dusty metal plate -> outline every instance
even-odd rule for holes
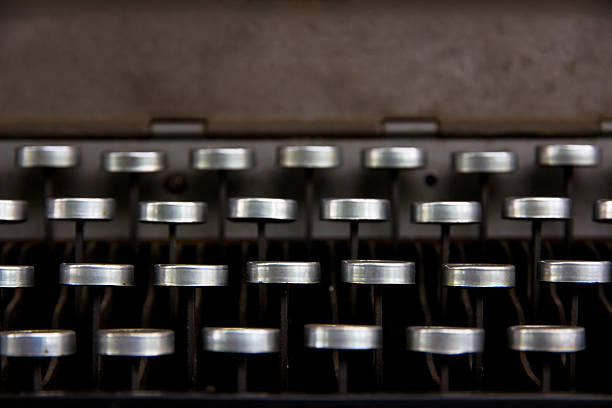
[[[147,134],[150,121],[156,118],[202,118],[202,128],[213,134],[378,134],[386,117],[437,118],[444,133],[549,132],[598,132],[600,118],[612,117],[612,82],[608,80],[612,55],[610,5],[597,1],[520,3],[444,2],[363,1],[252,1],[108,2],[40,1],[2,2],[0,48],[0,134],[44,133],[49,134]]]

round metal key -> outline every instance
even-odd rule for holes
[[[454,170],[458,173],[465,173],[494,174],[515,172],[518,168],[518,157],[516,153],[511,151],[463,151],[453,153],[452,157]]]
[[[188,201],[175,202],[169,201],[158,201],[156,202],[143,202],[139,203],[139,218],[141,222],[175,224],[187,224],[202,223],[206,222],[207,214],[207,206],[204,202]]]
[[[341,350],[368,350],[377,349],[382,347],[382,328],[379,326],[357,325],[321,324],[309,324],[304,327],[304,344],[306,348]]]
[[[31,287],[34,286],[34,266],[8,266],[4,265],[0,267],[0,287],[5,288]]]
[[[297,214],[297,201],[289,199],[267,198],[230,198],[228,204],[228,219],[233,221],[256,222],[264,221],[265,222],[286,222],[295,221]]]
[[[198,359],[199,327],[202,308],[198,306],[197,298],[198,294],[198,288],[207,287],[224,286],[228,285],[228,267],[224,265],[187,265],[183,264],[175,265],[169,264],[161,265],[157,264],[154,268],[153,285],[171,287],[175,290],[179,287],[183,287],[186,293],[184,326],[185,331],[184,344],[186,352],[186,377],[190,388],[197,387]],[[175,299],[171,293],[170,298],[171,308],[176,308],[171,303],[178,300],[178,295]]]
[[[585,332],[584,327],[566,326],[536,325],[510,326],[507,331],[507,344],[510,349],[525,352],[571,353],[580,351],[586,349]]]
[[[481,219],[481,208],[479,202],[461,201],[441,201],[437,202],[416,202],[412,204],[412,222],[417,223],[450,224],[464,224],[479,223]]]
[[[561,220],[570,218],[572,206],[570,198],[558,197],[526,197],[522,198],[508,198],[504,200],[503,209],[503,217],[509,219],[540,220]]]
[[[488,229],[491,175],[509,173],[516,171],[518,167],[518,157],[515,152],[507,151],[463,151],[453,153],[452,157],[453,165],[455,172],[461,174],[474,174],[478,175],[479,195],[479,200],[481,207],[481,221],[479,227],[479,237],[481,249],[481,257],[485,259],[487,251]]]
[[[71,330],[22,330],[18,331],[5,331],[0,333],[0,355],[8,357],[57,357],[71,355],[76,353],[76,333]]]
[[[344,282],[355,284],[364,284],[379,285],[383,284],[404,285],[415,284],[415,266],[414,262],[394,261],[364,260],[344,260],[342,263],[342,278]]]
[[[441,225],[439,266],[448,263],[450,255],[450,229],[452,224],[468,224],[479,223],[481,220],[481,208],[480,203],[471,201],[440,201],[438,202],[416,202],[412,204],[412,220],[414,223],[427,224],[437,224]],[[438,302],[439,302],[443,319],[446,319],[448,298],[446,288],[438,284],[436,296]],[[442,279],[442,271],[440,266],[437,271],[437,277],[439,283]]]
[[[314,284],[320,282],[321,274],[319,262],[273,262],[257,261],[247,263],[247,281],[251,283],[280,284]]]
[[[202,330],[203,342],[203,347],[205,351],[215,352],[249,354],[274,353],[279,352],[279,329],[265,328],[218,327],[209,327]]]
[[[166,167],[166,153],[157,151],[127,151],[125,152],[106,152],[102,153],[102,166],[103,170],[113,173],[153,173],[163,171]]]
[[[484,330],[479,328],[447,327],[443,326],[415,326],[407,328],[406,334],[407,338],[407,349],[411,351],[447,355],[453,355],[473,353],[479,353],[484,351]]]
[[[370,290],[370,300],[372,305],[373,319],[373,323],[382,329],[383,325],[383,294],[382,285],[407,285],[415,283],[415,266],[413,262],[391,261],[359,260],[344,260],[342,263],[342,281],[355,285],[364,284],[375,285]],[[376,382],[380,386],[383,382],[383,350],[379,348],[375,353]],[[355,296],[351,300],[353,302],[353,308],[356,308]]]
[[[599,222],[612,222],[612,200],[602,199],[598,200],[594,203],[593,210],[593,220]]]
[[[79,297],[83,297],[82,288],[77,288],[84,286],[92,287],[89,299],[89,320],[91,323],[89,335],[91,338],[91,344],[95,344],[97,340],[97,334],[100,327],[103,292],[102,287],[107,288],[113,286],[130,286],[134,285],[134,269],[133,265],[117,264],[66,263],[60,265],[60,285],[78,286],[75,291],[75,296]],[[91,355],[90,356],[92,363],[92,371],[98,374],[98,357],[94,349],[90,349]],[[85,311],[83,302],[77,302],[78,307],[77,315],[85,315]]]
[[[339,167],[341,164],[341,152],[339,148],[335,146],[299,146],[281,146],[278,150],[278,165],[283,168],[319,169],[327,169]]]
[[[457,263],[455,264],[446,264],[442,266],[443,271],[442,276],[442,284],[446,286],[473,288],[515,287],[515,265],[493,264],[463,264]]]
[[[24,222],[27,218],[27,202],[20,200],[0,200],[0,222]]]
[[[266,259],[267,247],[265,235],[266,223],[274,223],[295,221],[297,214],[297,202],[289,199],[263,198],[231,198],[228,204],[228,219],[238,222],[251,222],[257,224],[257,260],[262,261]],[[259,285],[258,290],[259,311],[262,316],[267,312],[267,289],[265,285]],[[239,313],[241,322],[244,322],[246,318],[246,304],[242,304]]]
[[[164,264],[159,264],[154,266],[154,273],[153,284],[159,286],[195,287],[218,286],[224,286],[228,285],[228,267],[225,265],[196,265],[180,264],[176,265]]]
[[[592,145],[581,145],[561,144],[559,145],[550,145],[538,146],[536,150],[536,162],[541,166],[551,166],[558,167],[562,166],[581,167],[590,167],[599,165],[601,161],[601,151],[599,147]]]
[[[320,282],[321,274],[319,262],[247,262],[247,281],[251,283],[283,285],[280,292],[279,315],[280,362],[281,374],[281,386],[283,390],[288,389],[289,345],[289,303],[290,285],[296,285],[315,284]]]
[[[166,355],[174,353],[174,333],[172,330],[160,329],[112,329],[110,330],[100,330],[97,334],[97,350],[100,355],[115,356],[144,357],[149,357]]]
[[[16,161],[18,166],[24,168],[67,168],[76,167],[79,162],[79,149],[73,146],[25,146],[19,148],[16,153]]]
[[[425,149],[418,147],[374,147],[365,149],[362,151],[362,163],[364,168],[373,169],[416,169],[424,167],[427,163],[427,159]]]
[[[225,147],[221,148],[202,148],[191,150],[191,165],[193,169],[200,170],[243,170],[255,167],[255,154],[253,150],[249,148],[235,147]]]
[[[544,261],[540,261],[538,265],[538,280],[545,282],[556,283],[608,283],[612,282],[612,276],[611,263],[607,261],[555,261],[548,260]]]
[[[527,297],[532,301],[533,313],[537,315],[539,307],[539,282],[537,279],[537,264],[540,260],[541,252],[541,245],[542,225],[543,221],[564,220],[570,219],[572,210],[571,199],[562,197],[525,197],[523,198],[508,198],[504,200],[502,211],[502,216],[508,219],[527,220],[532,222],[532,229],[530,249],[530,258],[529,267],[527,271],[527,278],[526,287]]]
[[[323,199],[321,205],[321,220],[346,221],[356,221],[360,222],[369,221],[387,221],[389,217],[390,211],[389,201],[385,199],[368,199],[347,198],[343,199]]]
[[[115,200],[111,198],[54,198],[47,200],[46,214],[48,219],[61,220],[82,220],[86,221],[101,220],[112,220],[115,210]]]
[[[60,284],[78,286],[130,286],[134,285],[134,266],[125,264],[82,263],[62,263],[60,266]]]

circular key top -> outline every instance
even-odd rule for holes
[[[220,327],[209,327],[202,330],[203,342],[203,347],[205,351],[217,352],[247,354],[276,353],[279,351],[279,329],[263,328]]]
[[[0,267],[0,287],[5,288],[31,287],[34,286],[34,266],[8,266],[4,265]]]
[[[83,263],[62,263],[60,266],[60,284],[66,285],[83,286],[130,286],[134,285],[134,269],[133,265],[121,264]]]
[[[177,265],[163,264],[159,264],[154,266],[154,275],[153,284],[159,286],[199,287],[212,286],[224,286],[228,285],[228,267],[225,265],[193,265],[181,264]]]
[[[0,355],[8,357],[57,357],[71,355],[76,352],[76,333],[71,330],[22,330],[18,331],[5,331],[0,333]]]
[[[465,151],[452,153],[454,171],[458,173],[476,173],[485,174],[506,173],[515,172],[518,168],[518,157],[516,153],[511,151]]]
[[[362,163],[364,168],[373,169],[416,169],[424,167],[427,161],[426,153],[424,149],[419,147],[376,147],[364,149],[362,155]]]
[[[413,262],[391,261],[363,260],[344,260],[342,263],[342,281],[352,284],[363,284],[376,285],[370,289],[370,299],[372,307],[373,316],[372,321],[376,326],[383,327],[383,306],[384,306],[382,285],[402,285],[415,284],[415,266]],[[376,349],[374,362],[375,360],[376,381],[379,386],[383,384],[383,349]],[[356,296],[351,293],[351,301],[353,310],[356,310],[357,303]],[[350,289],[355,290],[354,286]]]
[[[188,201],[175,202],[169,201],[153,201],[151,202],[143,202],[139,203],[139,218],[141,222],[177,224],[185,224],[202,223],[206,222],[207,214],[207,206],[204,202]]]
[[[294,221],[297,216],[297,201],[289,199],[267,198],[230,198],[228,204],[228,219],[233,221],[256,222],[285,222]]]
[[[593,220],[599,222],[612,222],[612,200],[600,199],[595,202],[593,208]]]
[[[304,326],[304,343],[305,347],[319,349],[348,350],[367,350],[382,348],[382,330],[380,326],[355,325],[321,324],[309,324]]]
[[[455,264],[447,264],[443,265],[442,284],[446,286],[480,288],[505,287],[515,287],[515,265],[491,264],[463,264],[457,263]]]
[[[281,387],[284,391],[288,388],[289,348],[289,323],[290,319],[289,296],[290,292],[289,285],[299,284],[299,285],[319,283],[321,275],[319,262],[260,262],[247,262],[247,280],[249,283],[268,284],[279,284],[284,286],[280,291],[279,318],[280,363],[281,375]]]
[[[202,170],[243,170],[255,167],[255,154],[253,150],[249,148],[235,147],[226,147],[224,148],[205,148],[195,149],[191,151],[191,165],[193,169]]]
[[[24,168],[66,168],[77,167],[79,160],[79,150],[73,146],[23,146],[17,150],[16,159],[18,166]]]
[[[585,335],[585,331],[583,327],[567,326],[535,325],[510,326],[507,331],[507,343],[509,348],[513,350],[528,352],[572,353],[586,349]]]
[[[283,168],[321,169],[327,169],[339,167],[341,164],[341,158],[340,149],[335,146],[281,146],[278,150],[278,165]]]
[[[406,334],[407,338],[407,349],[412,351],[446,355],[453,355],[473,353],[479,353],[484,351],[484,330],[479,328],[448,327],[442,326],[415,326],[407,328]]]
[[[538,265],[538,280],[545,282],[558,283],[608,283],[612,281],[611,263],[607,261],[555,261],[547,260],[545,261],[540,261]]]
[[[192,290],[183,289],[187,294],[185,303],[185,316],[184,325],[185,333],[184,342],[187,373],[186,377],[190,388],[195,388],[197,384],[198,372],[198,352],[199,336],[202,307],[197,305],[197,288],[205,287],[224,286],[228,285],[228,267],[224,265],[187,265],[183,264],[175,265],[167,264],[163,265],[157,264],[154,268],[153,284],[159,286],[188,288]],[[171,305],[174,300],[171,293],[170,298]]]
[[[115,209],[115,201],[111,198],[55,198],[47,200],[47,207],[46,214],[48,219],[63,220],[111,220],[114,215]]]
[[[481,218],[481,210],[479,202],[455,201],[441,201],[439,202],[416,202],[412,204],[412,221],[415,223],[454,224],[467,224],[480,222]]]
[[[541,220],[554,220],[569,219],[571,216],[571,201],[569,198],[557,197],[525,197],[523,198],[508,198],[504,200],[503,209],[503,217],[510,219]]]
[[[20,200],[0,200],[0,222],[21,222],[26,220],[27,216],[27,202]]]
[[[389,201],[384,199],[367,199],[347,198],[345,199],[323,199],[321,205],[321,219],[325,220],[346,221],[386,221],[389,217]]]
[[[102,166],[103,170],[113,173],[153,173],[163,171],[166,167],[166,153],[157,151],[125,151],[123,152],[104,152],[102,155]]]
[[[247,281],[251,283],[282,284],[312,284],[319,283],[321,275],[319,262],[247,262]]]
[[[599,165],[601,161],[601,151],[598,146],[590,145],[573,145],[569,144],[565,145],[562,144],[558,145],[550,145],[538,146],[536,150],[536,161],[541,166],[571,166],[590,167]]]
[[[344,260],[342,263],[342,278],[344,282],[355,284],[371,284],[375,285],[386,284],[397,284],[402,285],[415,284],[415,265],[413,262],[393,261],[365,260]]]
[[[148,357],[167,355],[174,353],[174,333],[172,330],[160,329],[112,329],[110,330],[100,330],[97,334],[97,347],[98,353],[102,355],[113,356]]]

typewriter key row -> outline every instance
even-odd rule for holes
[[[165,329],[111,329],[97,331],[95,353],[102,366],[104,357],[124,357],[130,365],[130,389],[135,390],[146,388],[147,364],[150,358],[175,354],[175,337],[173,331]],[[48,380],[43,370],[46,365],[50,369],[49,359],[67,357],[77,353],[77,334],[71,330],[21,330],[0,332],[0,355],[11,359],[9,364],[16,364],[26,357],[32,365],[32,389],[36,391],[44,389]],[[408,351],[437,356],[440,363],[439,373],[434,363],[431,368],[442,392],[449,392],[450,376],[449,361],[455,356],[485,352],[485,331],[480,328],[465,328],[442,326],[415,326],[406,328],[406,347]],[[349,380],[348,357],[350,353],[377,350],[382,347],[382,330],[379,326],[353,325],[312,324],[304,326],[304,347],[321,350],[331,350],[338,365],[337,374],[338,392],[347,392]],[[206,352],[227,354],[229,361],[231,355],[239,356],[236,365],[236,389],[240,392],[247,392],[248,355],[278,353],[282,346],[278,329],[264,328],[215,327],[202,329],[202,348]],[[536,354],[542,358],[541,391],[546,392],[551,390],[550,355],[561,353],[572,354],[585,349],[585,332],[583,327],[559,326],[526,326],[511,326],[507,331],[507,345],[509,349]],[[167,372],[161,375],[167,377],[173,373]],[[100,384],[101,378],[96,378],[96,384]]]

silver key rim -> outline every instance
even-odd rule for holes
[[[419,147],[374,147],[365,149],[362,151],[362,163],[364,168],[373,169],[417,169],[425,167],[427,163],[427,158],[425,150]]]
[[[538,263],[537,279],[542,282],[559,283],[581,283],[585,284],[604,283],[610,283],[612,279],[611,263],[607,261],[571,261],[549,260],[545,260]]]
[[[278,149],[277,158],[279,167],[284,168],[319,169],[330,169],[339,167],[341,164],[341,152],[339,148],[335,146],[323,146],[313,145],[305,146],[298,145],[294,146],[280,146]]]
[[[320,282],[321,274],[319,262],[270,262],[254,261],[247,263],[247,281],[251,283],[276,284],[315,284]]]
[[[556,220],[569,219],[571,216],[572,208],[571,199],[563,197],[529,197],[515,198],[511,197],[504,200],[503,207],[503,218],[512,219],[535,220]]]
[[[75,286],[130,286],[134,285],[134,266],[126,264],[81,263],[62,263],[60,266],[60,284]]]
[[[111,198],[53,198],[46,201],[46,214],[47,218],[57,220],[73,220],[96,221],[111,220],[115,212],[115,200]]]
[[[586,348],[585,332],[584,328],[575,326],[532,325],[510,326],[507,331],[507,343],[509,348],[516,351],[533,352],[570,353],[581,351]]]
[[[484,351],[484,339],[485,333],[483,329],[477,328],[452,327],[444,326],[414,326],[406,328],[407,344],[407,349],[416,352],[422,352],[434,354],[451,355],[478,353]]]
[[[437,202],[416,202],[412,204],[412,222],[425,224],[429,223],[434,224],[468,224],[479,223],[481,220],[481,207],[479,202],[469,201],[439,201]]]
[[[79,149],[73,146],[24,146],[17,149],[16,156],[16,162],[18,167],[25,168],[69,168],[76,167],[79,163]]]
[[[510,173],[518,170],[518,157],[516,153],[511,151],[464,151],[453,153],[452,157],[454,172],[466,174],[474,173],[489,174]]]
[[[245,170],[255,167],[255,154],[253,150],[249,148],[239,147],[221,147],[217,148],[202,148],[191,150],[191,168],[198,170]]]
[[[416,283],[416,278],[415,264],[412,262],[396,261],[366,260],[344,260],[342,263],[342,280],[347,283],[358,284],[385,285],[389,284],[394,285],[410,285]]]
[[[0,287],[5,288],[34,287],[35,272],[33,266],[10,266],[4,265],[0,267]]]
[[[158,264],[154,266],[154,275],[153,284],[159,286],[196,287],[221,286],[228,286],[228,265],[207,265],[171,264]]]
[[[19,331],[5,331],[0,333],[0,355],[8,357],[58,357],[76,354],[76,333],[71,330],[21,330]]]
[[[246,354],[258,354],[275,353],[279,352],[280,344],[280,338],[279,329],[263,328],[221,327],[207,327],[202,330],[203,342],[203,347],[205,351],[216,352]]]
[[[288,222],[295,221],[297,216],[297,204],[296,200],[275,198],[230,198],[228,202],[228,213],[227,218],[232,221],[253,222]]]
[[[163,171],[166,167],[166,153],[157,151],[115,151],[111,152],[106,152],[102,153],[102,170],[113,173],[154,173]]]
[[[160,329],[112,329],[98,331],[96,337],[98,354],[109,356],[144,357],[150,357],[166,355],[174,353],[174,333],[172,330]]]
[[[455,263],[453,264],[446,264],[442,266],[442,285],[446,286],[480,288],[489,288],[500,287],[509,288],[515,286],[515,266],[503,264],[481,264]]]
[[[27,218],[27,209],[28,205],[26,201],[20,200],[0,200],[0,222],[24,222]]]
[[[556,145],[545,145],[536,147],[536,161],[541,166],[564,166],[587,167],[593,167],[599,165],[601,161],[601,151],[599,147],[592,145],[558,144]]]
[[[321,220],[338,221],[380,222],[388,220],[390,215],[390,205],[388,200],[384,199],[356,198],[343,198],[339,199],[323,199],[321,202]]]
[[[598,200],[594,203],[593,210],[593,220],[599,222],[612,222],[612,200],[604,199],[600,199],[602,200]]]
[[[139,222],[175,224],[197,224],[206,222],[207,218],[207,207],[206,203],[194,201],[150,201],[148,202],[139,202]]]
[[[319,324],[309,324],[304,327],[304,342],[306,348],[344,350],[367,350],[382,348],[382,329],[380,326],[360,325]]]

